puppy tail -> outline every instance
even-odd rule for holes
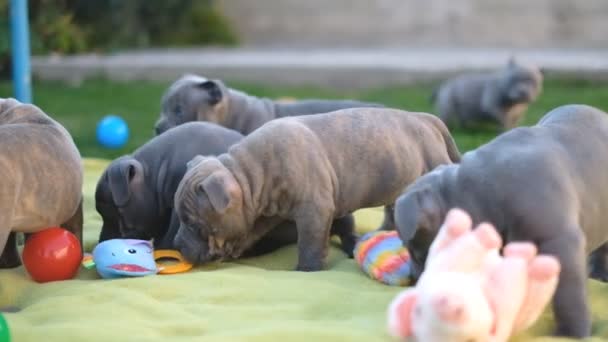
[[[459,163],[461,159],[461,154],[453,138],[444,122],[438,118],[435,122],[437,127],[439,130],[443,138],[449,158],[454,163]]]

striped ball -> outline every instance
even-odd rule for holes
[[[396,231],[373,231],[362,236],[357,243],[354,252],[354,257],[364,272],[374,279],[388,285],[401,286],[405,286],[409,283],[411,271],[410,264],[410,257],[408,252],[404,247]]]

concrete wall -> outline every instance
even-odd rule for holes
[[[218,4],[237,31],[245,45],[261,46],[369,47],[446,46],[473,47],[512,47],[517,48],[540,47],[608,48],[608,0],[218,0]]]

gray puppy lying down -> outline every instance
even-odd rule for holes
[[[445,82],[437,89],[433,96],[437,113],[444,122],[449,126],[459,125],[464,127],[468,127],[481,122],[491,122],[499,124],[504,131],[515,127],[524,114],[529,104],[539,96],[542,87],[543,77],[539,68],[531,64],[523,63],[512,58],[504,69],[493,72],[461,75]]]
[[[17,267],[21,264],[16,243],[16,232],[33,233],[52,226],[61,226],[75,234],[82,245],[82,193],[83,171],[80,154],[67,130],[34,105],[23,104],[13,99],[0,99],[0,167],[2,174],[0,181],[0,256],[0,268]]]
[[[279,119],[269,122],[230,148],[228,152],[217,157],[198,157],[193,159],[175,195],[175,208],[181,224],[174,243],[187,259],[198,264],[218,258],[236,258],[269,230],[284,221],[296,222],[297,230],[298,260],[297,271],[317,271],[322,269],[328,249],[330,227],[333,219],[344,217],[361,208],[392,204],[402,189],[421,175],[442,164],[448,164],[459,160],[459,153],[445,125],[434,115],[387,109],[359,108],[314,115]]]
[[[245,135],[250,133],[265,123],[276,118],[309,114],[323,113],[345,108],[362,107],[383,107],[379,104],[362,102],[350,100],[305,100],[292,103],[280,103],[267,98],[259,98],[234,89],[228,88],[221,80],[211,80],[195,75],[184,75],[170,86],[162,98],[160,117],[155,126],[156,133],[159,134],[175,126],[192,121],[209,121],[236,130]]]
[[[586,290],[587,267],[585,258],[594,251],[590,274],[597,279],[608,282],[608,190],[608,115],[592,107],[581,105],[569,105],[556,108],[544,116],[537,125],[529,128],[518,128],[503,134],[491,142],[464,155],[459,165],[442,166],[420,178],[406,189],[395,204],[395,220],[401,238],[410,252],[416,277],[422,272],[429,246],[436,234],[445,215],[450,208],[459,207],[470,213],[475,224],[486,221],[495,225],[505,241],[532,241],[539,247],[539,253],[555,255],[561,263],[561,273],[553,304],[557,326],[557,334],[576,337],[584,337],[590,334],[591,323]]]
[[[173,206],[175,193],[179,183],[185,174],[187,162],[198,155],[218,155],[227,151],[230,146],[244,138],[240,133],[211,123],[199,122],[191,122],[166,132],[152,139],[132,153],[114,160],[106,169],[98,181],[95,196],[96,208],[103,220],[99,241],[117,238],[154,239],[155,248],[173,248],[173,241],[179,225]],[[269,234],[252,249],[256,253],[264,253],[286,244],[296,242],[296,232],[281,231]],[[347,217],[342,223],[347,230],[349,223],[354,228],[353,217]]]

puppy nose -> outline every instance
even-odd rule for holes
[[[163,134],[163,132],[162,128],[158,125],[156,125],[154,129],[155,130],[155,134],[158,135],[160,135],[162,132]]]
[[[461,299],[445,295],[444,296],[440,296],[434,299],[432,304],[435,310],[435,311],[442,320],[453,323],[458,323],[463,321],[465,317],[464,304]]]

